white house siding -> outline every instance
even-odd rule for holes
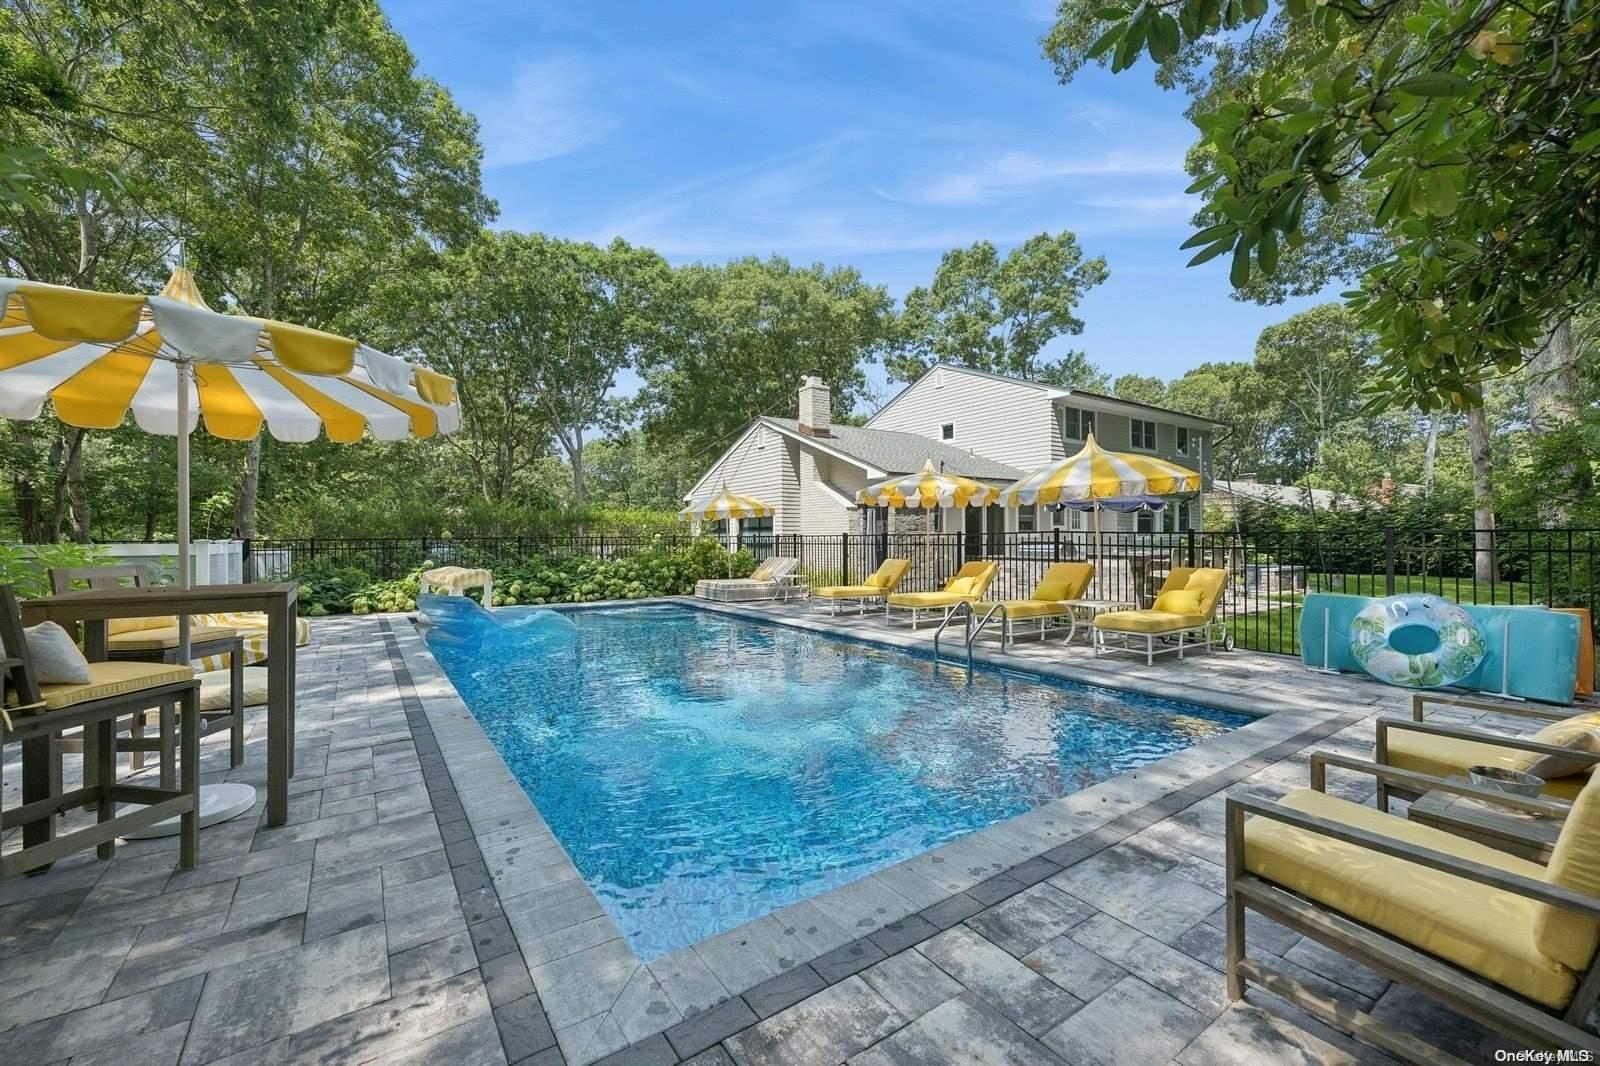
[[[866,485],[866,476],[861,468],[801,445],[799,484],[802,496],[800,532],[807,535],[824,535],[848,532],[850,528],[850,510],[833,494],[823,487],[823,482],[853,501],[855,493]]]
[[[910,432],[972,452],[989,459],[1027,470],[1041,466],[1060,454],[1050,392],[1033,385],[992,378],[945,368],[926,374],[866,423],[869,428]],[[954,438],[943,440],[940,427],[948,423],[954,425]]]
[[[793,521],[793,510],[785,506],[787,485],[798,486],[783,436],[769,428],[758,426],[739,440],[707,473],[696,486],[692,494],[696,499],[717,491],[725,484],[736,494],[755,497],[780,508],[774,519],[774,532],[795,532],[785,526],[785,510],[790,512],[789,522]]]

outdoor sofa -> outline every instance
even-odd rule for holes
[[[795,557],[773,556],[759,564],[747,578],[735,579],[709,579],[696,582],[695,597],[721,602],[735,602],[773,599],[787,587],[791,576],[799,564]]]

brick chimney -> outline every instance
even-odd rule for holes
[[[798,394],[798,419],[800,431],[805,434],[818,437],[831,437],[831,390],[816,371],[808,371],[802,379]]]

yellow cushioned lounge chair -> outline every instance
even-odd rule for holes
[[[945,617],[960,604],[971,604],[981,599],[999,569],[995,562],[974,562],[963,565],[942,591],[892,594],[887,598],[886,609],[910,610],[912,627],[916,629],[921,612],[936,611]]]
[[[1285,998],[1326,1022],[1412,1062],[1459,1061],[1347,1004],[1339,1004],[1247,952],[1245,912],[1248,908],[1444,1003],[1453,1009],[1535,1047],[1579,1048],[1600,1054],[1600,1039],[1581,1027],[1600,993],[1596,948],[1600,919],[1600,784],[1588,783],[1567,813],[1549,863],[1545,867],[1460,837],[1324,793],[1327,767],[1341,767],[1418,788],[1440,788],[1479,799],[1503,794],[1319,751],[1311,756],[1312,789],[1295,790],[1277,802],[1232,793],[1225,805],[1228,995],[1239,1000],[1250,983]],[[1515,804],[1559,817],[1565,809],[1541,800],[1520,800]]]
[[[1538,774],[1546,779],[1542,793],[1549,798],[1570,802],[1582,791],[1600,760],[1600,712],[1569,715],[1563,709],[1497,704],[1469,699],[1418,693],[1413,695],[1411,720],[1383,717],[1377,720],[1373,758],[1377,763],[1438,777],[1465,777],[1469,767],[1482,765]],[[1544,725],[1531,735],[1511,736],[1471,727],[1454,726],[1425,720],[1425,709],[1429,704],[1529,718]],[[1406,788],[1379,782],[1378,808],[1386,810],[1389,795],[1412,800],[1420,794]],[[1534,765],[1547,757],[1566,763],[1566,767]]]
[[[1004,608],[1001,618],[1002,645],[1013,643],[1016,624],[1020,621],[1037,621],[1041,641],[1051,620],[1072,618],[1072,609],[1065,601],[1081,599],[1094,575],[1094,567],[1091,563],[1063,562],[1050,565],[1027,599],[996,601],[980,601],[974,604],[974,611],[981,619],[998,605]]]
[[[813,604],[826,603],[831,614],[837,614],[841,604],[851,603],[857,606],[859,613],[864,613],[869,604],[882,605],[901,583],[909,569],[909,560],[896,558],[885,559],[875,572],[858,585],[824,586],[813,589],[810,594]]]
[[[1227,572],[1219,568],[1196,568],[1174,567],[1151,607],[1144,610],[1110,612],[1098,615],[1094,620],[1096,656],[1113,652],[1126,652],[1143,655],[1150,665],[1156,655],[1176,651],[1181,659],[1186,651],[1226,643],[1226,626],[1213,620],[1225,586]],[[1158,641],[1175,642],[1169,647],[1156,647]]]
[[[195,616],[195,621],[207,625],[224,626],[236,632],[243,642],[243,666],[263,665],[271,655],[267,639],[268,621],[265,612],[227,612]],[[194,661],[197,669],[207,672],[231,668],[231,658],[229,654],[197,656]],[[296,618],[296,647],[309,645],[311,637],[310,622],[304,618]]]

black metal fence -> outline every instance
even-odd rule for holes
[[[1408,529],[1375,527],[1324,533],[1263,531],[1152,533],[1074,531],[904,534],[748,535],[736,544],[759,559],[774,555],[794,556],[812,585],[858,582],[888,557],[911,560],[903,591],[938,589],[967,561],[982,559],[999,563],[991,598],[1025,598],[1054,561],[1086,561],[1098,563],[1089,596],[1148,605],[1173,565],[1226,568],[1229,582],[1219,610],[1241,647],[1297,655],[1300,606],[1309,591],[1372,595],[1429,592],[1463,603],[1505,605],[1528,604],[1589,608],[1592,618],[1600,613],[1600,529]],[[254,579],[291,575],[315,564],[356,567],[375,580],[399,577],[425,563],[506,566],[537,558],[617,558],[643,551],[681,549],[695,540],[690,535],[649,535],[372,538],[317,538],[257,541],[248,547],[245,572]]]

